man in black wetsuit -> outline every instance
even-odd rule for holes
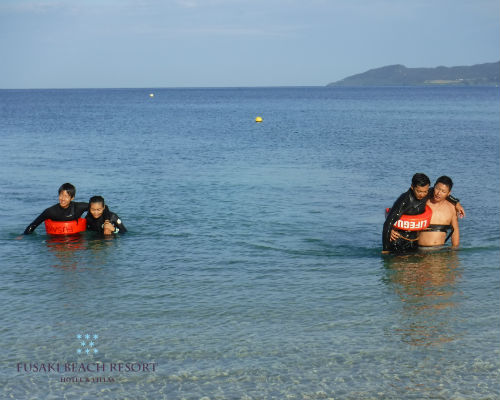
[[[88,204],[84,202],[73,202],[76,192],[75,187],[70,183],[65,183],[58,189],[59,197],[59,203],[46,209],[25,229],[24,233],[25,235],[30,234],[43,222],[47,219],[50,219],[56,221],[68,221],[77,220],[88,208]]]
[[[382,253],[403,253],[416,251],[418,247],[418,232],[414,231],[404,231],[400,230],[396,231],[393,228],[394,224],[400,219],[403,214],[410,215],[416,215],[424,213],[427,201],[432,195],[433,188],[430,188],[430,179],[424,174],[418,173],[413,176],[410,189],[399,197],[394,204],[386,218],[383,228],[382,236],[383,248]],[[457,212],[463,216],[466,214],[456,198],[449,196],[447,200],[455,205]]]
[[[107,205],[105,205],[104,198],[100,196],[94,196],[89,199],[88,209],[89,211],[86,217],[87,223],[87,230],[98,232],[102,234],[107,235],[114,233],[125,233],[127,230],[118,215],[110,211]]]

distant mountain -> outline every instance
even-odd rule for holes
[[[467,66],[445,67],[441,66],[434,68],[408,68],[403,65],[394,65],[373,69],[363,73],[350,76],[339,81],[328,84],[327,86],[397,86],[420,85],[489,85],[498,86],[500,83],[500,62],[488,63]]]

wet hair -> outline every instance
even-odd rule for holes
[[[414,187],[418,186],[422,187],[423,186],[430,185],[430,180],[427,175],[426,175],[422,173],[416,173],[412,178],[412,186]]]
[[[76,194],[76,190],[75,186],[70,183],[65,183],[61,185],[58,190],[58,194],[61,194],[62,191],[66,191],[72,198],[74,198]]]
[[[103,197],[101,196],[94,196],[89,199],[89,205],[95,203],[102,203],[103,206],[105,206],[105,202]]]
[[[441,183],[449,187],[450,192],[453,186],[453,182],[451,178],[447,176],[440,176],[436,181],[434,186],[435,186],[439,183]]]

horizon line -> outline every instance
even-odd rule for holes
[[[156,86],[148,86],[112,87],[60,87],[44,87],[22,88],[0,88],[0,90],[137,90],[143,90],[184,89],[240,89],[263,88],[310,88],[314,87],[319,88],[324,87],[328,87],[328,83],[324,85],[267,85],[245,86]]]

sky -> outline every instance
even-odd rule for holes
[[[468,65],[500,61],[500,2],[496,0],[0,0],[0,89],[49,88],[112,88],[300,86],[321,86],[367,70],[393,64],[402,64],[408,67],[426,67]]]

